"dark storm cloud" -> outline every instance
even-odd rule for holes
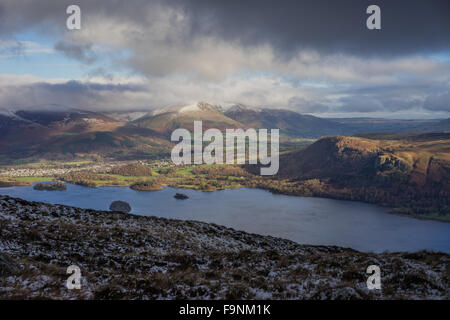
[[[310,113],[319,113],[326,112],[330,110],[329,106],[328,106],[324,104],[302,98],[303,97],[293,96],[295,97],[291,97],[288,101],[288,106],[293,109],[299,112]]]
[[[448,91],[428,96],[424,103],[424,108],[431,111],[450,111],[450,88]]]
[[[113,17],[119,17],[125,20],[133,20],[145,23],[147,10],[151,9],[154,5],[160,3],[162,0],[131,0],[127,1],[107,0],[79,0],[75,1],[71,0],[2,0],[0,3],[0,34],[9,34],[23,30],[33,26],[43,26],[42,31],[46,33],[53,31],[48,28],[50,26],[57,30],[64,31],[67,17],[66,10],[68,6],[76,4],[82,8],[82,14],[101,14]]]
[[[450,0],[433,0],[429,1],[417,0],[325,0],[265,1],[257,0],[237,1],[183,0],[186,10],[193,19],[193,32],[209,33],[250,45],[262,43],[269,43],[282,52],[290,53],[302,48],[310,48],[325,52],[334,51],[367,54],[402,54],[438,51],[450,49]],[[377,4],[381,9],[382,30],[373,31],[366,28],[367,6]]]
[[[93,110],[100,110],[106,105],[109,107],[113,105],[118,101],[117,97],[121,97],[125,93],[136,93],[145,90],[142,86],[138,85],[122,84],[112,84],[88,83],[77,81],[69,81],[60,83],[52,83],[40,82],[14,86],[0,87],[0,108],[11,109],[24,109],[41,108],[47,105],[60,105],[72,108],[87,108]]]
[[[256,0],[234,1],[188,0],[149,1],[139,0],[117,1],[91,1],[81,0],[77,2],[85,15],[99,14],[145,25],[149,23],[148,12],[157,6],[165,6],[181,9],[189,19],[189,24],[184,33],[185,42],[200,35],[210,35],[230,41],[236,41],[243,45],[269,44],[278,51],[281,56],[292,54],[305,47],[323,52],[344,52],[358,54],[381,54],[385,55],[430,52],[450,49],[450,1],[446,0],[324,0],[266,1]],[[24,0],[20,1],[4,0],[0,5],[0,33],[7,33],[24,29],[30,26],[49,22],[53,26],[65,26],[65,8],[74,2],[69,0],[58,1],[46,0],[36,1]],[[373,4],[380,5],[382,14],[382,30],[373,31],[366,28],[366,8]]]
[[[108,91],[123,92],[127,91],[134,92],[138,92],[144,90],[144,87],[138,85],[120,84],[114,84],[86,83],[72,80],[67,82],[54,84],[46,83],[38,83],[33,85],[37,88],[41,88],[50,91],[55,90],[63,93],[80,94],[88,94],[92,92],[97,92]]]

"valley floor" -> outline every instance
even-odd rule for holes
[[[59,205],[29,202],[0,195],[0,299],[194,299],[450,299],[450,254],[426,252],[406,253],[364,253],[340,247],[299,245],[291,241],[241,232],[212,224],[89,210]],[[368,265],[378,265],[381,269],[382,290],[368,290],[366,283]],[[80,290],[68,290],[65,285],[68,277],[66,270],[69,265],[76,265],[81,269],[82,279]]]

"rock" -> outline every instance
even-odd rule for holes
[[[0,253],[0,276],[9,276],[18,273],[20,270],[20,266],[8,256],[2,253]]]
[[[174,196],[174,198],[182,200],[183,200],[190,198],[186,195],[181,193],[176,193]]]
[[[131,207],[127,202],[121,201],[115,201],[111,203],[110,208],[109,206],[110,211],[122,212],[123,213],[128,213],[131,211]]]

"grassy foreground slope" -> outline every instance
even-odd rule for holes
[[[287,154],[281,158],[280,169],[280,174],[296,181],[313,181],[315,185],[314,195],[318,196],[323,195],[346,199],[363,201],[376,203],[397,208],[398,212],[449,217],[450,210],[450,133],[439,133],[435,134],[384,134],[364,135],[364,137],[346,137],[340,136],[323,138],[305,149]]]
[[[0,299],[68,299],[224,299],[449,299],[450,277],[450,258],[448,254],[427,252],[407,253],[364,253],[332,246],[306,246],[282,239],[245,233],[212,224],[89,210],[65,206],[24,201],[0,195]],[[66,270],[69,265],[76,265],[82,270],[82,290],[68,290],[65,286],[67,277]],[[382,273],[382,290],[368,290],[366,284],[367,278],[366,269],[371,264],[379,265]]]

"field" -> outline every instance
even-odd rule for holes
[[[0,185],[7,186],[17,185],[18,186],[31,185],[36,182],[60,180],[70,183],[92,187],[107,186],[130,186],[139,183],[147,182],[155,184],[206,191],[210,191],[243,187],[242,175],[249,176],[249,173],[237,166],[223,165],[199,165],[195,166],[166,166],[158,168],[151,168],[151,174],[145,175],[123,175],[111,173],[111,170],[96,172],[87,169],[85,170],[71,171],[67,174],[48,176],[34,176],[6,177],[0,178]],[[58,166],[69,167],[71,165],[65,162],[57,164]]]

